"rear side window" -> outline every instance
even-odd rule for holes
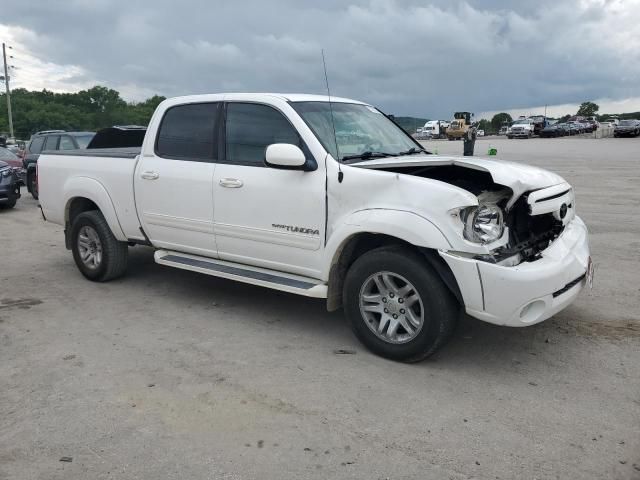
[[[30,143],[29,148],[29,152],[34,154],[38,154],[42,151],[44,143],[45,137],[39,136],[41,137],[35,137]]]
[[[200,103],[194,104],[179,105],[168,109],[163,118],[159,130],[156,142],[156,154],[161,157],[175,159],[198,161],[213,161],[217,156],[217,129],[218,103]]]
[[[265,152],[268,145],[276,143],[286,143],[293,144],[302,148],[300,137],[295,129],[282,113],[270,106],[258,104],[240,103],[229,103],[227,107],[226,120],[226,161],[235,164],[258,166],[264,166]]]
[[[57,150],[59,136],[55,135],[57,136],[47,136],[46,139],[45,143],[44,150]]]

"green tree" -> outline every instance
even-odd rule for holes
[[[485,119],[481,119],[478,123],[478,128],[479,130],[483,130],[486,134],[495,133],[495,131],[493,128],[492,124],[489,120]]]
[[[581,104],[578,110],[577,115],[586,117],[595,116],[599,110],[599,106],[595,103],[590,101],[586,101]]]
[[[12,93],[12,105],[15,135],[20,139],[27,139],[36,131],[49,129],[80,130],[92,131],[109,126],[130,124],[147,125],[156,107],[165,98],[157,95],[142,102],[134,102],[128,103],[122,99],[118,91],[102,86],[95,86],[89,89],[73,93],[55,93],[47,90],[37,91],[29,91],[23,88],[15,89]],[[0,107],[0,133],[8,132],[7,109]],[[0,106],[6,105],[5,95],[0,93]]]
[[[513,121],[512,117],[508,113],[503,112],[501,113],[495,114],[491,120],[492,132],[498,132],[505,121],[506,122],[510,123]]]

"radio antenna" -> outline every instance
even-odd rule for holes
[[[334,139],[338,164],[338,179],[339,183],[342,183],[344,175],[341,169],[341,163],[339,149],[338,145],[333,112],[332,105],[331,96],[325,60],[324,49],[321,49],[323,64],[326,88],[327,92],[330,111],[331,121]]]

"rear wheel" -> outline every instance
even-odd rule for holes
[[[27,180],[27,188],[28,190],[32,195],[34,199],[38,200],[38,189],[36,173],[35,171],[32,171],[28,173]]]
[[[126,242],[120,242],[115,238],[102,214],[98,210],[80,213],[73,222],[71,229],[72,249],[75,262],[81,273],[90,280],[102,282],[114,279],[124,274],[126,270],[128,257],[128,246]]]
[[[346,316],[355,334],[366,347],[378,355],[395,360],[407,362],[417,362],[433,354],[447,341],[454,329],[459,315],[458,303],[440,278],[419,254],[401,246],[390,246],[372,250],[356,260],[347,273],[343,295]]]

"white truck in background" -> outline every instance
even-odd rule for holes
[[[440,120],[433,120],[426,122],[421,131],[422,137],[427,138],[435,139],[446,138],[446,129],[449,127],[450,123],[446,121]]]
[[[560,176],[539,168],[498,160],[431,155],[373,106],[352,100],[311,95],[257,94],[221,94],[172,98],[161,103],[152,117],[141,148],[44,152],[38,160],[40,204],[45,219],[65,227],[65,240],[81,273],[90,280],[104,282],[125,274],[129,246],[144,245],[154,248],[156,263],[326,300],[329,311],[343,307],[354,333],[373,352],[394,360],[417,361],[434,353],[450,337],[462,310],[478,319],[500,325],[525,326],[543,321],[569,305],[592,276],[586,226],[575,213],[574,190]]]

